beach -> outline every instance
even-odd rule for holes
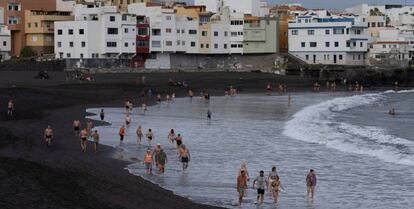
[[[314,81],[292,77],[281,77],[269,74],[253,73],[168,73],[146,74],[146,84],[141,86],[135,84],[140,74],[107,74],[97,75],[94,83],[80,83],[76,81],[66,82],[65,73],[61,72],[50,72],[52,80],[43,80],[33,79],[37,72],[14,72],[0,71],[0,100],[4,107],[1,111],[0,123],[1,131],[1,148],[0,153],[2,164],[0,171],[2,185],[0,195],[0,208],[7,208],[132,208],[216,208],[209,206],[195,203],[185,198],[177,196],[170,191],[161,188],[139,177],[133,176],[125,169],[130,162],[111,158],[116,150],[109,147],[101,146],[98,155],[91,152],[84,153],[80,151],[79,139],[75,138],[72,128],[72,121],[79,118],[84,125],[87,108],[103,106],[108,107],[119,107],[127,99],[132,99],[137,104],[139,92],[150,85],[154,89],[164,94],[170,89],[174,90],[179,98],[185,95],[186,90],[181,88],[168,86],[168,79],[181,80],[187,80],[194,88],[195,92],[208,91],[212,94],[223,95],[226,87],[233,85],[243,92],[261,91],[268,82],[284,82],[294,89],[306,89]],[[43,139],[43,132],[47,125],[51,125],[55,133],[51,148],[46,148]],[[13,120],[8,120],[5,116],[8,99],[13,99],[15,107],[15,116]],[[148,100],[149,105],[154,101]],[[101,125],[97,121],[94,125]]]

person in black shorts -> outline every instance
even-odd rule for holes
[[[180,149],[180,148],[182,144],[182,138],[180,134],[178,134],[175,140],[176,140],[176,144],[178,149]]]
[[[104,109],[101,109],[100,115],[100,119],[103,120],[104,120],[105,116],[105,114]]]
[[[265,190],[265,187],[268,187],[268,183],[267,179],[264,175],[264,171],[260,171],[259,174],[260,175],[256,177],[253,182],[253,189],[255,189],[255,185],[257,181],[257,204],[259,204],[263,203]]]

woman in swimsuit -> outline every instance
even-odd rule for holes
[[[171,129],[168,135],[168,139],[169,139],[171,144],[173,144],[176,139],[176,135],[173,129]]]
[[[137,144],[141,144],[141,140],[143,136],[142,130],[140,125],[139,127],[138,125],[137,131],[136,129],[137,139]]]
[[[151,129],[149,129],[146,135],[148,141],[148,145],[151,146],[151,143],[153,138],[153,134]]]
[[[271,185],[271,189],[274,200],[274,203],[277,204],[278,202],[278,198],[280,190],[280,188],[284,189],[283,188],[280,182],[279,176],[275,176],[277,177],[272,181]]]

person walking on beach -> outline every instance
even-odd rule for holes
[[[85,153],[86,152],[87,140],[88,136],[88,132],[86,128],[84,128],[80,133],[80,139],[81,147],[81,151]]]
[[[138,126],[137,131],[136,129],[137,139],[137,144],[140,145],[141,143],[141,139],[142,141],[143,134],[141,126]]]
[[[211,113],[210,109],[208,109],[207,114],[207,120],[211,120],[212,113]]]
[[[126,113],[125,120],[126,127],[130,127],[129,126],[131,123],[131,118],[129,112],[127,115]]]
[[[96,130],[92,133],[92,137],[94,142],[94,153],[97,153],[98,152],[98,148],[100,137],[100,136],[97,130]]]
[[[177,136],[176,135],[173,129],[171,129],[167,137],[169,140],[172,145],[176,139]]]
[[[268,180],[269,186],[271,185],[273,181],[275,181],[278,176],[278,175],[277,171],[276,166],[273,166],[270,172],[269,171]]]
[[[277,204],[278,202],[278,198],[280,190],[280,189],[284,189],[283,188],[281,184],[280,179],[278,175],[277,174],[275,178],[270,185],[271,191],[274,199],[274,203]]]
[[[146,134],[147,139],[148,143],[148,146],[151,146],[151,142],[152,142],[154,136],[152,131],[150,128]]]
[[[100,116],[101,121],[103,121],[105,117],[105,114],[104,109],[101,109]]]
[[[87,123],[87,127],[88,137],[91,136],[92,132],[91,133],[93,125],[92,121],[88,120]]]
[[[183,144],[180,149],[179,153],[183,167],[183,171],[187,169],[188,168],[188,164],[190,160],[190,152],[188,148]]]
[[[79,136],[80,126],[80,121],[78,120],[74,120],[73,123],[73,127],[75,134],[76,138],[77,137]]]
[[[249,173],[247,167],[247,162],[244,160],[242,160],[242,162],[238,172],[238,175],[241,175],[241,172],[244,171],[246,176],[247,176],[247,181],[250,181]]]
[[[317,181],[316,175],[313,169],[310,169],[309,173],[308,173],[306,178],[307,190],[307,197],[309,197],[313,198],[314,196],[314,192]]]
[[[245,192],[247,188],[247,180],[248,178],[245,171],[243,169],[238,176],[237,179],[237,191],[239,194],[239,205],[241,208],[242,204],[243,198],[245,194]]]
[[[147,175],[148,174],[152,174],[152,170],[153,158],[153,154],[152,154],[150,149],[148,149],[144,157],[144,162],[146,170]]]
[[[50,125],[48,125],[44,132],[44,136],[47,147],[50,147],[51,145],[51,141],[53,137],[53,130]]]
[[[123,141],[125,134],[125,127],[123,124],[119,130],[120,142],[124,142]]]
[[[265,189],[265,187],[268,187],[268,183],[267,180],[264,175],[264,171],[260,171],[259,174],[260,175],[256,177],[253,182],[253,189],[255,189],[255,185],[257,181],[257,204],[262,204],[264,199]]]
[[[165,166],[168,161],[167,158],[167,156],[163,149],[161,147],[159,154],[157,156],[157,165],[159,170],[159,174],[162,175],[164,175],[165,171]]]
[[[180,134],[178,134],[175,140],[176,141],[177,149],[179,149],[180,148],[182,144],[182,140],[183,140]]]
[[[8,106],[7,115],[8,117],[12,117],[13,115],[14,108],[14,104],[12,100],[9,100],[8,102]]]

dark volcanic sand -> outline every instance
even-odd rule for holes
[[[184,96],[187,90],[183,88],[171,87],[167,85],[169,77],[179,81],[187,80],[197,95],[200,91],[207,90],[213,94],[222,95],[226,87],[232,85],[242,92],[255,91],[263,92],[267,83],[271,82],[274,86],[279,83],[285,83],[289,86],[289,90],[309,89],[313,82],[309,80],[290,77],[284,77],[261,73],[161,73],[145,74],[147,85],[135,85],[135,81],[139,74],[103,74],[95,76],[97,82],[91,83],[65,82],[65,74],[61,72],[51,73],[52,80],[38,80],[33,78],[36,72],[12,72],[2,71],[0,75],[0,209],[49,208],[91,208],[174,209],[216,208],[209,206],[197,204],[161,188],[139,177],[131,175],[124,169],[129,162],[114,159],[110,157],[114,152],[112,148],[101,146],[98,154],[93,154],[91,150],[92,146],[88,144],[88,152],[84,154],[80,152],[79,140],[75,137],[71,126],[74,119],[85,119],[85,108],[101,106],[122,106],[125,99],[131,99],[136,105],[140,99],[138,93],[143,89],[147,89],[150,83],[155,91],[163,93],[175,92],[179,96]],[[52,125],[55,133],[51,148],[46,148],[43,141],[43,130],[48,124]],[[8,99],[14,99],[16,112],[14,120],[8,120],[5,116]]]

